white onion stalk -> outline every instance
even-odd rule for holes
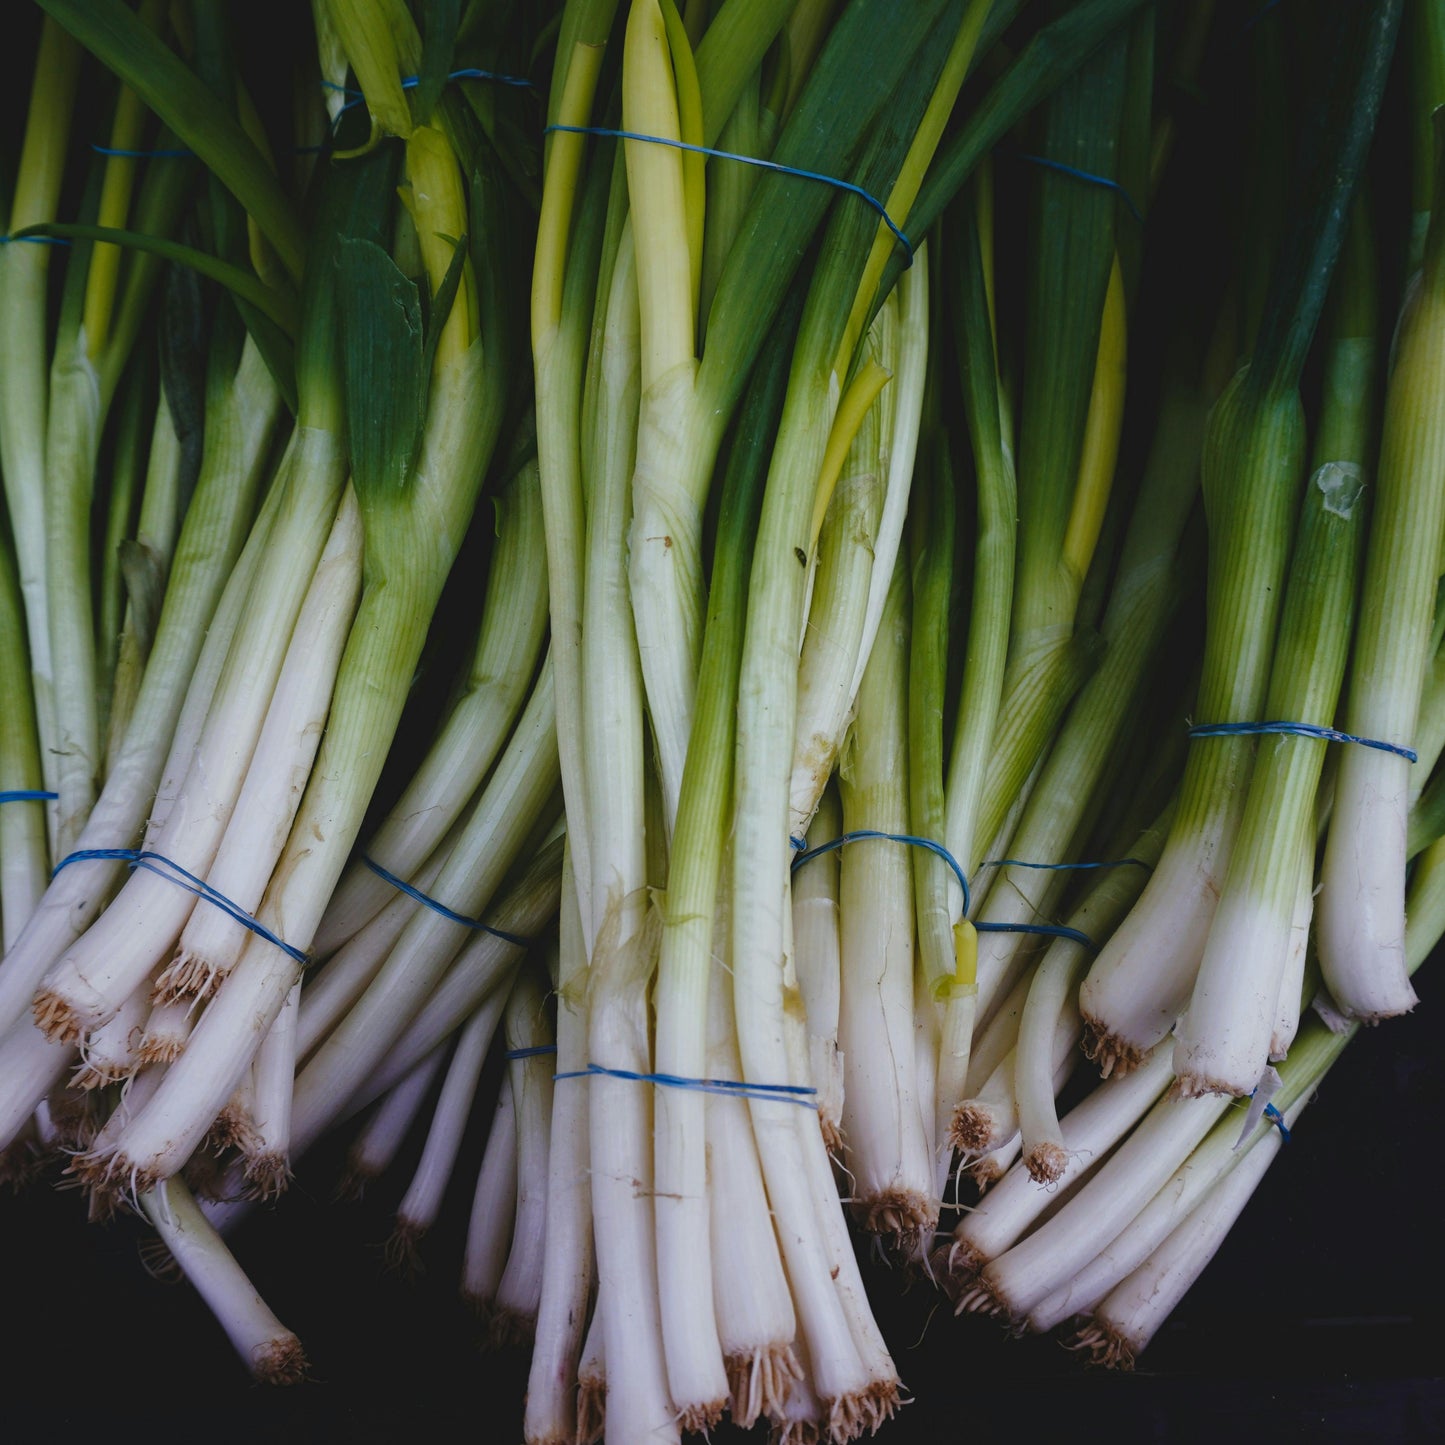
[[[975,1273],[1014,1245],[1044,1212],[1066,1197],[1074,1185],[1100,1163],[1111,1148],[1137,1123],[1171,1081],[1167,1049],[1159,1050],[1129,1076],[1100,1085],[1063,1118],[1062,1127],[1067,1154],[1065,1167],[1051,1189],[1035,1184],[1023,1167],[1012,1169],[960,1223],[946,1254],[946,1271],[954,1277]]]
[[[1235,1117],[1227,1115],[1176,1176],[1184,1192],[1198,1197],[1193,1171],[1206,1175],[1223,1157],[1222,1176],[1166,1238],[1164,1229],[1180,1216],[1170,1197],[1179,1192],[1173,1180],[1107,1252],[1134,1272],[1119,1284],[1119,1268],[1108,1274],[1092,1265],[1088,1272],[1097,1288],[1113,1289],[1078,1335],[1078,1346],[1091,1349],[1097,1362],[1128,1368],[1211,1259],[1286,1138],[1274,1120],[1259,1120],[1249,1140],[1240,1140]],[[1284,1131],[1293,1129],[1323,1077],[1361,1026],[1357,1021],[1334,1033],[1318,1019],[1310,1019],[1281,1068],[1280,1085],[1274,1097]],[[1406,943],[1406,968],[1411,975],[1434,950],[1445,927],[1445,843],[1437,842],[1421,858],[1413,874],[1408,902],[1410,922]]]
[[[266,1384],[292,1384],[304,1379],[307,1363],[298,1338],[276,1320],[195,1202],[188,1189],[178,1180],[171,1180],[142,1193],[139,1201],[171,1256],[206,1303],[257,1380]]]
[[[1075,1315],[1087,1315],[1122,1281],[1145,1262],[1173,1231],[1201,1202],[1216,1193],[1230,1174],[1243,1167],[1262,1173],[1268,1159],[1262,1164],[1253,1157],[1263,1148],[1269,1157],[1284,1139],[1272,1122],[1265,1121],[1253,1130],[1247,1140],[1241,1139],[1239,1120],[1232,1112],[1224,1117],[1129,1225],[1074,1277],[1040,1303],[1028,1314],[1029,1329],[1045,1333]],[[1285,1128],[1292,1128],[1307,1099],[1301,1099],[1290,1114],[1283,1116]]]
[[[1344,727],[1352,734],[1407,747],[1413,743],[1432,630],[1445,510],[1445,421],[1434,399],[1445,368],[1445,209],[1445,149],[1437,124],[1435,195],[1421,279],[1408,298],[1397,331],[1387,395],[1358,626]],[[1341,755],[1316,915],[1320,961],[1328,991],[1344,1014],[1371,1022],[1408,1011],[1417,1001],[1405,965],[1404,871],[1411,764],[1401,756],[1372,748],[1351,746]]]
[[[192,753],[185,745],[178,766],[166,764],[184,712],[195,715],[195,731],[186,730],[194,744],[269,532],[269,521],[283,489],[273,488],[267,509],[246,538],[278,416],[280,399],[256,348],[248,340],[233,379],[213,385],[208,401],[202,466],[171,565],[165,601],[130,724],[77,846],[85,849],[129,844],[147,821],[167,811]],[[0,979],[0,1028],[21,1016],[46,969],[79,937],[105,904],[124,872],[124,864],[94,861],[72,866],[54,877],[24,931],[8,951]]]
[[[716,1326],[727,1372],[732,1420],[739,1428],[750,1429],[760,1417],[775,1418],[799,1375],[795,1312],[773,1225],[746,1101],[718,1095],[705,1096],[709,1203],[708,1220]],[[726,967],[715,957],[709,970],[707,1077],[739,1079],[741,1068]],[[720,959],[727,958],[727,923],[720,916],[714,936]],[[726,889],[719,896],[720,912],[726,912]]]
[[[383,1175],[395,1158],[418,1116],[429,1092],[447,1057],[448,1045],[438,1046],[388,1091],[358,1134],[348,1153],[345,1170],[337,1189],[339,1198],[360,1198],[368,1184]]]
[[[495,1295],[491,1336],[494,1345],[530,1344],[535,1332],[542,1287],[546,1240],[547,1190],[550,1150],[550,1128],[554,1091],[554,1057],[546,1053],[509,1062],[518,1143],[515,1224],[506,1266]],[[509,1050],[544,1047],[552,1042],[552,1031],[542,991],[532,972],[524,970],[514,986],[506,1010],[506,1041]]]
[[[984,1195],[1002,1180],[1008,1177],[1021,1152],[1021,1135],[1016,1134],[1010,1142],[965,1166],[980,1195]]]
[[[1276,1063],[1286,1057],[1299,1029],[1305,997],[1305,985],[1310,954],[1311,928],[1314,906],[1314,858],[1312,849],[1305,847],[1300,849],[1300,867],[1288,939],[1286,958],[1270,1037],[1269,1060]]]
[[[145,1024],[144,1034],[140,1046],[140,1059],[147,1064],[173,1062],[183,1052],[195,1022],[195,1001],[188,999],[151,1005]]]
[[[974,1156],[994,1152],[1011,1142],[1020,1129],[1020,1115],[1016,1089],[1017,1045],[993,1072],[977,1095],[961,1102],[955,1112],[949,1137],[951,1145],[965,1155]],[[1049,1058],[1049,1087],[1055,1098],[1070,1078],[1076,1060],[1075,1051],[1079,1036],[1079,1017],[1076,1005],[1068,1005],[1057,1015]]]
[[[852,1399],[833,1399],[826,1404],[829,1431],[834,1439],[848,1439],[866,1429],[873,1433],[899,1409],[901,1388],[897,1370],[870,1308],[857,1255],[843,1214],[837,1205],[833,1182],[833,1167],[812,1109],[795,1108],[804,1162],[814,1203],[816,1229],[829,1264],[829,1276],[866,1382],[860,1394]],[[806,1078],[807,1038],[804,1020],[794,1011],[785,1018],[785,1045],[792,1078]],[[934,1202],[930,1217],[936,1219],[938,1205]]]
[[[841,1122],[844,1097],[843,1062],[837,1043],[841,984],[841,949],[839,925],[839,884],[841,849],[815,856],[795,872],[793,882],[793,920],[795,965],[808,1023],[810,1075],[816,1086],[819,1120],[829,1152],[836,1152],[842,1145]],[[824,789],[806,836],[809,849],[839,837],[843,831],[841,806],[834,788]]]
[[[205,876],[208,884],[248,914],[256,908],[291,828],[324,729],[340,660],[360,592],[362,565],[362,527],[354,492],[345,490],[331,534],[308,589],[234,811],[234,817]],[[228,975],[243,947],[249,931],[221,908],[195,906],[177,944],[175,955],[157,982],[157,997],[209,996]]]
[[[579,1362],[588,1315],[587,1304],[593,1276],[593,1240],[591,1219],[588,1133],[590,1080],[577,1076],[554,1092],[546,1190],[545,1250],[540,1297],[528,1381],[523,1434],[528,1445],[568,1445],[580,1435]],[[560,899],[556,1034],[557,1038],[556,1073],[584,1071],[587,1063],[586,946],[573,877],[569,844],[564,850]]]
[[[603,1439],[607,1380],[603,1327],[600,1315],[593,1309],[577,1369],[576,1416],[577,1420],[575,1438],[577,1445],[596,1445]]]
[[[1091,951],[1072,939],[1058,938],[1053,942],[1032,977],[1018,1028],[1014,1080],[1026,1168],[1038,1184],[1052,1183],[1060,1177],[1067,1158],[1056,1107],[1054,1042],[1059,1021],[1067,1016],[1074,1039],[1078,1025],[1077,987],[1089,964]],[[1068,923],[1092,939],[1106,936],[1138,897],[1148,877],[1148,868],[1130,864],[1105,870]],[[1173,804],[1133,844],[1129,856],[1150,867],[1157,860],[1166,837]]]
[[[116,1015],[103,1026],[87,1035],[80,1048],[81,1062],[72,1081],[72,1087],[86,1090],[125,1080],[143,1063],[142,1042],[149,1012],[149,979],[138,985]]]
[[[843,1129],[856,1218],[871,1232],[887,1235],[909,1253],[937,1216],[932,1160],[923,1119],[925,1104],[913,1070],[914,935],[912,861],[908,844],[862,838],[843,849],[840,884],[842,986],[838,1033],[844,1073]],[[896,569],[888,604],[858,696],[858,710],[845,746],[839,778],[845,831],[873,830],[903,835],[909,831],[906,715],[908,639],[907,572],[901,565]]]
[[[546,620],[546,564],[535,462],[528,462],[495,500],[497,541],[489,569],[476,648],[460,692],[421,765],[366,846],[367,856],[394,874],[414,882],[418,868],[434,854],[491,767],[515,723],[536,672]],[[313,950],[324,958],[337,950],[393,901],[391,885],[359,861],[347,871],[329,903]]]
[[[48,1096],[76,1058],[76,1046],[52,1042],[26,1017],[21,1017],[0,1035],[0,1149],[7,1148],[23,1128],[41,1099]]]
[[[461,1295],[485,1323],[489,1317],[492,1301],[507,1261],[517,1196],[517,1140],[510,1071],[504,1071],[474,1190],[463,1257]]]
[[[959,1098],[973,1097],[981,1090],[985,1082],[1017,1044],[1018,1032],[1033,977],[1033,970],[1030,966],[1015,983],[1006,997],[1000,1002],[977,1030],[971,1047],[968,1069]],[[1029,961],[1036,965],[1043,955],[1036,951]]]
[[[251,603],[242,617],[182,787],[153,848],[193,874],[204,877],[218,849],[245,776],[305,594],[330,532],[342,485],[342,456],[333,432],[319,428],[298,428],[285,494],[250,590]],[[136,869],[109,907],[48,971],[35,1000],[36,1016],[46,1030],[64,1039],[104,1021],[124,997],[126,977],[143,975],[175,944],[197,898],[149,869]]]
[[[1169,1096],[1159,1101],[1106,1163],[1043,1224],[982,1269],[977,1286],[960,1300],[962,1308],[1001,1314],[1019,1321],[1088,1263],[1101,1246],[1115,1238],[1142,1209],[1215,1123],[1230,1102],[1219,1096],[1183,1098]]]
[[[864,393],[862,414],[847,418],[841,411],[829,452],[839,443],[838,433],[856,427],[822,521],[798,669],[798,711],[789,794],[789,834],[803,837],[835,764],[854,704],[858,666],[881,516],[896,392],[887,385],[872,405]],[[880,384],[888,380],[898,347],[897,304],[892,300],[882,309],[870,332],[868,349]]]
[[[930,1158],[939,1161],[942,1141],[932,1105],[936,1100],[942,1029],[940,1012],[932,996],[920,950],[916,949],[913,994],[914,1045],[912,1067],[918,1094],[926,1150]],[[942,1176],[936,1167],[937,1185],[932,1196],[937,1202],[942,1200],[942,1185],[946,1180],[946,1171]],[[930,1241],[926,1239],[921,1242],[925,1257]]]
[[[1226,1237],[1281,1148],[1282,1136],[1272,1127],[1266,1136],[1208,1193],[1202,1201],[1128,1278],[1118,1285],[1093,1311],[1091,1321],[1078,1333],[1078,1346],[1089,1349],[1095,1362],[1128,1369],[1204,1269]]]
[[[643,1074],[653,1071],[645,1000],[661,929],[646,929],[647,841],[644,826],[644,736],[642,674],[628,597],[627,538],[641,373],[637,263],[630,221],[623,228],[606,297],[596,388],[596,434],[591,438],[581,656],[584,773],[594,927],[587,935],[589,964],[589,1062]],[[655,1250],[652,1149],[653,1089],[631,1081],[598,1077],[589,1081],[592,1208],[599,1283],[597,1303],[609,1363],[607,1429],[623,1438],[675,1438],[678,1414],[712,1424],[712,1394],[694,1395],[688,1378],[674,1407],[664,1360]],[[634,6],[628,26],[628,56],[632,54],[634,26],[647,7]],[[722,1386],[720,1358],[715,1369],[719,1397]]]
[[[290,1126],[291,1102],[296,1064],[296,1033],[301,985],[298,979],[258,1050],[252,1065],[253,1095],[251,1110],[252,1133],[244,1153],[244,1173],[249,1192],[262,1200],[277,1198],[288,1186],[291,1175],[290,1152]]]
[[[390,1266],[412,1272],[418,1267],[420,1244],[437,1219],[456,1164],[457,1154],[495,1028],[495,1016],[488,1018],[482,1010],[459,1031],[445,1069],[442,1085],[432,1112],[420,1158],[397,1209],[392,1233],[386,1244],[386,1255]]]

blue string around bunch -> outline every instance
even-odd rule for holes
[[[530,941],[520,936],[492,926],[480,919],[471,917],[456,911],[397,876],[369,857],[362,854],[361,860],[367,868],[407,896],[450,921],[475,931],[483,932],[524,950],[530,946]]]
[[[1277,734],[1297,736],[1325,741],[1357,745],[1403,757],[1412,764],[1419,762],[1417,753],[1407,747],[1390,742],[1350,734],[1331,727],[1292,721],[1273,720],[1254,723],[1239,723],[1231,722],[1195,725],[1188,729],[1190,739],[1199,738]]]
[[[218,908],[243,927],[279,949],[303,967],[309,962],[309,955],[303,950],[291,945],[239,905],[206,882],[177,863],[154,850],[119,848],[78,849],[65,857],[52,869],[52,879],[68,866],[85,861],[122,861],[132,869],[141,868],[150,871]]]

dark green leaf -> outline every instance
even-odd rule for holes
[[[386,251],[369,240],[342,238],[336,260],[347,421],[354,484],[363,504],[398,494],[404,488],[424,418],[427,376],[420,296],[416,286],[399,270]]]

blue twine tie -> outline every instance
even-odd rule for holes
[[[369,857],[363,855],[361,861],[378,876],[412,899],[453,922],[473,930],[487,933],[517,947],[526,950],[530,945],[530,941],[519,936],[491,926],[481,920],[456,912],[389,871]]]
[[[546,127],[544,132],[561,132],[659,144],[687,152],[738,162],[774,172],[819,182],[859,197],[877,213],[904,250],[907,264],[912,264],[914,247],[906,235],[889,215],[883,203],[859,185],[833,176],[761,158],[644,133],[600,127],[554,124]]]
[[[519,1060],[539,1056],[556,1054],[558,1047],[554,1044],[546,1044],[507,1050],[503,1057],[509,1061]]]
[[[44,790],[18,789],[0,791],[0,804],[15,802],[56,800],[59,796],[55,792]]]
[[[603,1076],[626,1081],[649,1083],[663,1087],[693,1090],[725,1096],[752,1100],[791,1103],[814,1109],[818,1106],[812,1101],[818,1090],[808,1086],[780,1084],[750,1084],[736,1081],[713,1079],[695,1079],[667,1074],[642,1073],[589,1063],[585,1069],[554,1074],[554,1081],[592,1076]]]
[[[874,839],[919,847],[931,852],[942,859],[952,871],[962,890],[964,915],[970,910],[970,892],[966,876],[960,864],[944,846],[933,840],[912,835],[891,833],[875,830],[854,830],[808,850],[804,843],[791,863],[791,871],[795,872],[802,865],[813,858],[825,853],[836,850],[853,841]],[[801,841],[793,837],[790,841],[795,850],[799,849]]]
[[[1291,1133],[1281,1113],[1273,1103],[1267,1103],[1263,1111],[1264,1117],[1276,1126],[1280,1133],[1283,1143],[1288,1144],[1291,1139]]]
[[[953,872],[963,891],[963,913],[966,918],[970,905],[970,894],[965,874],[957,859],[942,845],[933,840],[906,834],[898,834],[874,830],[855,830],[810,849],[796,836],[789,839],[796,853],[791,866],[792,871],[816,856],[838,849],[852,841],[874,839],[924,848],[943,859]],[[1016,933],[1065,938],[1092,950],[1097,947],[1093,940],[1079,930],[1062,925],[1040,924],[1008,924],[980,921],[972,924],[977,932]],[[1092,867],[1113,866],[1107,863],[1092,864],[1024,865],[1048,868]]]
[[[1143,860],[1131,857],[1111,860],[1052,863],[1035,862],[1010,858],[984,861],[980,866],[984,868],[995,867],[1019,867],[1047,871],[1065,871],[1101,869],[1126,866],[1137,866],[1149,869],[1153,866]]]
[[[6,245],[14,243],[24,243],[60,246],[70,246],[70,239],[37,235],[0,235],[0,245]]]
[[[154,851],[116,848],[78,850],[63,858],[52,871],[52,878],[69,865],[83,861],[124,861],[132,868],[144,868],[219,908],[236,922],[282,951],[300,965],[305,966],[309,960],[306,952],[289,944],[245,910],[200,878],[173,861]]]
[[[513,76],[476,68],[466,68],[447,73],[447,81],[470,79],[519,88],[532,88],[532,81],[525,77]],[[364,103],[364,93],[359,89],[323,79],[322,87],[352,97],[337,113],[337,117]],[[409,76],[401,79],[401,88],[405,90],[417,88],[420,83],[420,76]]]
[[[1400,756],[1413,764],[1418,762],[1418,755],[1411,749],[1384,741],[1348,734],[1333,728],[1291,721],[1267,721],[1256,723],[1222,723],[1191,726],[1188,733],[1189,738],[1268,734],[1286,734],[1327,741],[1354,744]]]
[[[136,149],[114,148],[92,143],[90,148],[93,152],[106,157],[141,159],[172,159],[195,158],[195,151],[186,148],[158,149]]]
[[[1086,171],[1046,157],[1016,152],[1017,159],[1066,175],[1084,182],[1112,190],[1119,196],[1134,219],[1142,225],[1145,220],[1126,188],[1119,182],[1111,178]]]

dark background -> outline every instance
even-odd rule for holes
[[[1445,1438],[1445,1392],[1434,1307],[1442,1281],[1438,1189],[1442,1076],[1434,1037],[1434,961],[1416,980],[1423,1002],[1415,1015],[1359,1036],[1330,1076],[1215,1261],[1129,1376],[1093,1370],[1049,1340],[1008,1340],[992,1321],[954,1318],[931,1290],[870,1264],[865,1277],[903,1378],[916,1399],[881,1437],[899,1443],[962,1439],[1005,1428],[1146,1440],[1301,1438],[1360,1440]],[[152,1280],[136,1254],[147,1233],[135,1219],[88,1225],[82,1196],[40,1182],[18,1197],[0,1196],[0,1290],[11,1326],[0,1371],[6,1394],[0,1428],[10,1439],[57,1439],[98,1424],[112,1434],[185,1432],[211,1440],[382,1441],[435,1432],[488,1441],[518,1440],[527,1361],[522,1351],[483,1352],[480,1326],[456,1296],[467,1203],[462,1189],[422,1250],[423,1272],[410,1280],[385,1272],[381,1249],[409,1173],[403,1166],[353,1205],[331,1202],[347,1139],[324,1142],[301,1166],[290,1196],[240,1229],[233,1246],[265,1299],[308,1349],[310,1380],[289,1390],[257,1387],[190,1288]],[[12,3],[10,42],[0,60],[0,114],[6,137],[18,135],[34,41],[34,9]],[[265,0],[244,8],[242,63],[304,23],[306,7]],[[481,1137],[471,1138],[457,1175],[474,1175]],[[6,146],[0,170],[11,176],[16,158]],[[718,1442],[745,1438],[724,1427]]]

